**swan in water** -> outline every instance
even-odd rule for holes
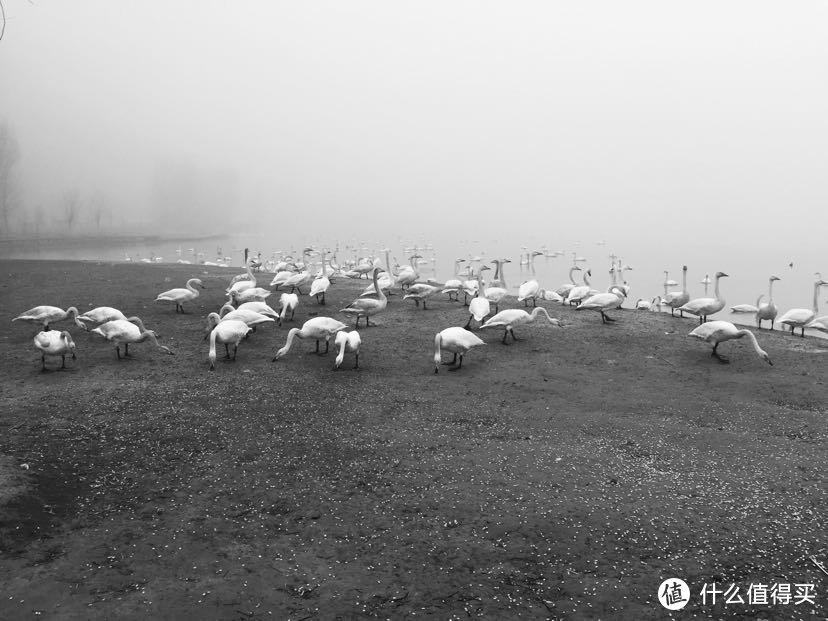
[[[334,369],[338,369],[343,362],[346,351],[355,355],[355,362],[354,369],[359,369],[359,356],[361,344],[361,338],[358,332],[355,330],[350,332],[340,331],[336,333],[335,342],[335,348],[339,346],[339,352],[335,360]]]
[[[327,317],[314,317],[305,322],[301,329],[297,328],[293,328],[289,331],[285,346],[278,350],[272,361],[275,361],[287,354],[291,347],[295,338],[306,339],[314,339],[316,342],[316,353],[319,354],[319,341],[324,340],[326,344],[324,355],[328,352],[330,338],[340,331],[347,329],[347,325],[337,320]]]
[[[473,318],[482,326],[483,321],[492,309],[489,301],[485,294],[485,285],[482,276],[483,270],[491,270],[488,266],[483,265],[478,268],[477,285],[475,296],[470,302],[468,307],[469,317],[464,329],[469,330]]]
[[[757,304],[758,308],[755,316],[757,327],[761,328],[762,321],[769,320],[771,323],[771,330],[773,330],[773,325],[778,313],[778,309],[773,301],[773,294],[772,290],[774,281],[780,280],[779,277],[773,275],[769,277],[768,302],[765,304]]]
[[[209,332],[210,346],[208,357],[211,371],[215,369],[216,353],[216,342],[224,344],[226,353],[225,359],[235,361],[239,342],[243,339],[248,336],[252,329],[248,324],[241,320],[237,319],[228,319],[217,321]],[[229,351],[229,344],[234,344],[234,351],[231,359]],[[212,318],[218,319],[218,315],[212,312],[208,318],[208,322]],[[268,321],[273,321],[269,317]]]
[[[356,299],[348,306],[339,311],[356,317],[356,327],[358,327],[360,318],[365,316],[366,327],[370,326],[369,318],[377,314],[385,309],[387,305],[387,298],[379,286],[378,281],[379,274],[382,268],[375,267],[373,271],[373,276],[374,286],[377,297],[377,299],[361,297]]]
[[[110,307],[97,307],[80,315],[77,319],[81,324],[84,330],[88,330],[106,322],[118,319],[130,321],[142,329],[145,329],[142,321],[138,316],[126,317],[120,310]]]
[[[435,373],[439,373],[439,368],[441,364],[452,365],[448,370],[455,371],[461,368],[464,355],[472,348],[478,346],[485,345],[485,342],[476,335],[466,329],[459,327],[451,327],[443,330],[435,335],[434,363]],[[442,363],[442,350],[444,349],[454,354],[451,363]]]
[[[569,292],[566,298],[566,303],[570,305],[574,303],[579,303],[584,299],[592,295],[591,285],[588,278],[591,276],[591,270],[588,269],[583,275],[584,285],[573,287]]]
[[[758,297],[755,305],[745,304],[734,305],[730,309],[732,313],[755,313],[758,311],[761,301],[764,297],[764,294],[760,294]]]
[[[793,336],[795,328],[800,328],[801,332],[800,336],[804,337],[804,330],[807,324],[810,324],[816,317],[818,313],[819,291],[821,286],[828,284],[828,282],[819,277],[814,282],[813,304],[812,309],[797,308],[788,310],[778,321],[781,324],[786,324],[790,329]]]
[[[67,354],[71,353],[72,359],[76,360],[75,348],[75,344],[70,333],[66,331],[61,332],[50,330],[40,332],[35,336],[33,341],[36,349],[41,352],[42,367],[42,371],[46,372],[46,356],[60,356],[62,361],[61,369],[65,369],[65,358]]]
[[[665,279],[663,283],[664,291],[664,297],[668,296],[669,287],[674,286],[678,286],[679,283],[674,280],[669,279],[669,270],[664,270]]]
[[[569,271],[569,275],[570,283],[567,283],[559,287],[555,292],[557,294],[564,300],[566,299],[569,293],[577,284],[574,279],[574,271],[581,271],[581,267],[577,265],[573,265]]]
[[[729,322],[720,320],[714,320],[702,324],[689,333],[689,336],[703,340],[713,345],[712,356],[716,358],[721,362],[726,363],[730,360],[718,353],[717,348],[720,343],[730,340],[737,339],[747,336],[757,354],[766,362],[772,365],[769,355],[759,346],[755,336],[750,330],[744,329],[739,329],[733,324]]]
[[[288,311],[290,314],[290,321],[293,321],[295,313],[299,300],[298,296],[294,293],[283,293],[280,297],[280,313],[278,317],[278,325],[281,325],[286,319]]]
[[[72,319],[78,327],[84,328],[82,323],[78,320],[78,311],[76,307],[72,306],[65,310],[52,306],[37,306],[12,319],[12,321],[23,321],[40,326],[46,331],[50,331],[50,324],[68,319]]]
[[[195,287],[205,288],[200,279],[196,278],[190,278],[186,284],[186,288],[175,288],[159,294],[155,301],[171,301],[176,303],[176,313],[185,313],[183,304],[196,299],[199,295],[199,291]]]
[[[104,337],[110,342],[116,344],[116,356],[121,360],[120,344],[125,344],[124,357],[129,356],[128,347],[129,343],[139,343],[148,340],[165,353],[172,355],[174,353],[167,347],[159,344],[155,332],[151,330],[143,330],[139,328],[134,324],[128,321],[120,320],[115,320],[102,324],[90,332]]]
[[[699,283],[704,285],[704,294],[706,298],[708,296],[709,286],[713,281],[710,279],[709,274],[705,274],[705,277]]]
[[[683,312],[680,308],[688,303],[691,298],[687,289],[687,267],[685,264],[682,268],[682,290],[666,293],[663,299],[663,303],[671,308],[671,316],[675,316],[675,310],[680,309],[680,316],[683,317]],[[705,296],[707,293],[707,289],[705,289]]]
[[[558,327],[562,327],[561,322],[557,319],[551,318],[544,307],[535,307],[531,314],[521,309],[507,309],[496,314],[484,323],[480,328],[487,328],[500,327],[504,328],[504,333],[502,341],[505,345],[507,336],[511,334],[513,341],[517,340],[513,331],[513,327],[534,322],[542,312],[552,325]]]
[[[577,306],[575,310],[592,310],[600,312],[603,324],[616,321],[616,319],[609,317],[604,313],[618,308],[622,305],[625,299],[625,294],[623,288],[619,285],[614,285],[611,292],[604,293],[600,293],[590,296],[584,300]]]
[[[699,317],[700,324],[706,322],[708,316],[716,313],[723,309],[727,301],[720,297],[719,290],[719,282],[722,277],[728,277],[729,275],[723,272],[716,272],[715,277],[714,294],[716,298],[698,298],[691,300],[679,308],[678,310],[690,313]]]

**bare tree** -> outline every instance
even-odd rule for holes
[[[102,223],[103,220],[107,219],[111,220],[111,215],[106,195],[101,190],[97,190],[93,195],[90,201],[91,216],[97,232],[100,232]]]
[[[6,122],[2,122],[0,126],[0,222],[1,232],[5,234],[9,233],[10,220],[15,204],[13,193],[11,188],[12,182],[12,169],[18,161],[20,156],[20,149],[16,137]]]
[[[65,191],[63,197],[63,210],[64,220],[68,233],[73,229],[76,222],[77,222],[81,207],[78,190],[75,188]]]

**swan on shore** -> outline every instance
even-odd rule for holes
[[[584,310],[593,310],[601,313],[602,325],[617,320],[604,314],[611,310],[617,309],[623,304],[625,297],[623,288],[619,285],[613,285],[610,292],[596,294],[589,297],[584,300],[576,307],[575,311]]]
[[[359,319],[365,317],[366,327],[370,326],[369,318],[379,313],[385,309],[387,305],[387,298],[378,284],[378,277],[383,268],[375,267],[373,270],[373,275],[374,287],[377,297],[376,299],[362,297],[358,298],[346,307],[339,311],[356,317],[356,327],[359,327]]]
[[[698,298],[691,300],[677,309],[690,313],[699,317],[699,323],[701,324],[707,321],[707,317],[718,312],[724,308],[726,301],[720,297],[719,288],[719,282],[722,277],[728,277],[729,275],[723,272],[717,272],[715,275],[714,298]]]
[[[796,328],[800,328],[801,332],[800,336],[804,338],[804,332],[806,325],[812,322],[816,317],[818,313],[819,292],[821,286],[828,284],[828,281],[823,280],[819,275],[813,286],[814,288],[812,309],[797,308],[788,310],[778,321],[781,324],[786,324],[789,328],[792,336]]]
[[[187,281],[185,288],[175,288],[158,294],[156,301],[173,301],[176,305],[176,313],[185,313],[183,303],[194,300],[199,296],[199,292],[196,286],[206,289],[199,278],[192,278]]]
[[[478,268],[477,282],[477,286],[475,294],[468,306],[469,317],[464,329],[469,330],[470,328],[472,319],[474,319],[482,326],[483,320],[488,316],[491,311],[491,303],[485,295],[485,286],[482,273],[485,270],[490,270],[489,266],[483,265]]]
[[[327,317],[314,317],[305,322],[301,328],[293,328],[289,331],[286,343],[282,348],[278,350],[272,361],[275,361],[287,354],[291,347],[295,338],[304,339],[314,339],[316,342],[316,353],[319,354],[319,344],[323,339],[326,343],[324,355],[328,353],[330,338],[340,331],[347,329],[347,325],[337,320]]]
[[[282,293],[280,297],[280,312],[277,320],[279,327],[286,320],[288,312],[290,313],[290,321],[293,321],[296,309],[298,305],[299,301],[298,295],[294,293]]]
[[[239,342],[247,336],[253,329],[243,321],[238,319],[227,319],[219,321],[215,325],[210,332],[210,347],[208,356],[210,364],[211,371],[215,370],[215,363],[217,355],[216,350],[216,344],[220,343],[224,344],[226,353],[225,359],[235,361]],[[232,359],[229,352],[229,344],[233,344],[234,348]],[[208,320],[214,317],[218,318],[217,313],[211,313]],[[267,321],[273,321],[270,317]]]
[[[77,320],[82,323],[83,329],[87,331],[109,321],[120,319],[132,322],[140,328],[144,330],[144,325],[141,319],[137,316],[127,317],[119,310],[112,307],[97,307],[78,316]]]
[[[124,344],[124,358],[129,356],[128,347],[130,343],[139,343],[148,340],[152,342],[158,349],[167,354],[174,354],[169,348],[158,343],[155,331],[141,329],[131,322],[123,320],[115,320],[102,324],[90,332],[102,336],[110,342],[115,344],[117,358],[121,360],[120,344]]]
[[[485,345],[485,342],[476,335],[462,327],[449,327],[436,334],[434,342],[434,355],[433,357],[435,373],[439,373],[439,368],[441,364],[450,365],[449,371],[456,371],[461,368],[464,355],[471,349],[478,346]],[[442,350],[444,349],[454,354],[452,361],[449,363],[442,363]]]
[[[562,327],[561,322],[557,319],[550,317],[546,309],[539,306],[534,308],[531,314],[521,309],[507,309],[496,314],[486,321],[481,327],[481,329],[499,327],[505,328],[502,342],[506,344],[507,335],[511,335],[513,341],[518,340],[513,331],[514,327],[527,324],[535,321],[541,313],[546,317],[550,324],[556,327]]]
[[[78,311],[76,307],[72,306],[65,310],[58,307],[44,305],[35,307],[12,319],[12,322],[17,321],[22,321],[43,327],[43,331],[50,331],[50,324],[59,322],[68,319],[72,319],[78,327],[84,328],[82,323],[78,320]]]
[[[359,369],[359,358],[361,343],[361,338],[358,332],[355,330],[350,332],[342,331],[336,332],[334,345],[339,348],[339,352],[335,360],[334,369],[339,369],[344,359],[345,352],[354,353],[355,357],[355,362],[354,369]]]
[[[771,365],[773,364],[768,354],[759,345],[754,334],[749,329],[739,329],[733,324],[729,322],[720,320],[714,320],[702,324],[690,332],[687,336],[697,338],[713,345],[713,349],[711,355],[721,362],[726,364],[730,360],[718,353],[717,349],[720,344],[726,341],[741,338],[747,336],[753,348],[760,357],[766,362]]]
[[[758,308],[756,314],[755,320],[758,328],[761,328],[762,321],[770,320],[771,324],[771,330],[773,330],[773,325],[778,313],[778,310],[773,300],[773,283],[781,278],[773,275],[769,277],[768,298],[768,302],[765,304],[757,304]]]
[[[680,310],[680,316],[683,317],[683,310],[680,308],[690,301],[690,294],[687,289],[687,267],[685,264],[682,268],[682,291],[665,292],[665,295],[663,299],[663,303],[671,308],[671,316],[675,316],[675,310]],[[707,292],[705,288],[705,296]]]
[[[46,356],[60,356],[62,363],[60,368],[65,370],[65,358],[67,354],[71,353],[72,359],[76,360],[75,348],[75,344],[70,333],[67,331],[58,332],[53,330],[39,332],[34,338],[33,342],[36,349],[41,353],[42,367],[42,372],[46,372]]]

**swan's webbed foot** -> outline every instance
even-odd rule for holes
[[[726,364],[730,362],[728,358],[714,351],[711,355],[717,359],[720,363]]]

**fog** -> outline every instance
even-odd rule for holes
[[[752,256],[768,271],[795,261],[810,275],[825,265],[828,140],[828,2],[519,2],[173,2],[150,5],[138,2],[3,0],[7,21],[0,45],[0,123],[19,145],[19,156],[9,175],[3,235],[75,233],[256,234],[267,250],[323,240],[413,240],[443,245],[478,240],[570,250],[606,240],[608,249],[662,263],[669,259],[677,276],[682,262],[703,260],[711,273],[736,257]]]

